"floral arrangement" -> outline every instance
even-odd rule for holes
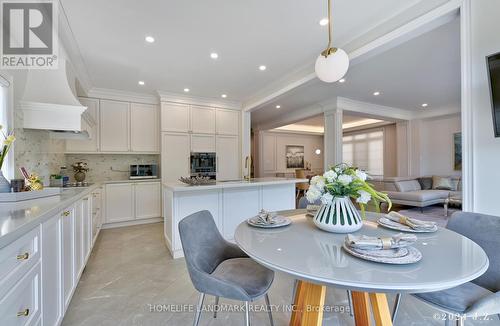
[[[3,145],[2,149],[0,153],[0,168],[2,168],[5,158],[7,155],[12,145],[15,140],[13,133],[6,134],[3,130],[3,126],[1,125],[0,124],[0,129],[1,133],[4,138]]]
[[[385,201],[388,205],[388,211],[393,206],[388,196],[384,193],[379,192],[374,189],[372,185],[367,182],[368,176],[366,172],[343,163],[330,168],[321,176],[316,176],[311,179],[309,189],[306,194],[307,199],[311,204],[321,199],[322,205],[327,205],[332,203],[335,197],[349,197],[355,199],[360,206],[363,217],[365,217],[365,212],[366,204],[373,200],[378,212],[380,209],[379,204]]]

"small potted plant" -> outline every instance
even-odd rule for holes
[[[377,191],[366,181],[369,177],[366,172],[343,163],[332,167],[321,176],[316,176],[311,179],[310,183],[310,187],[306,194],[307,200],[312,203],[321,200],[321,205],[314,217],[314,222],[317,227],[326,231],[338,233],[347,233],[356,231],[362,227],[362,219],[358,211],[351,200],[351,198],[355,200],[360,205],[362,218],[365,218],[365,212],[366,206],[371,200],[379,211],[380,202],[387,202],[390,211],[392,204],[389,198],[386,194]]]
[[[3,146],[0,153],[0,192],[4,193],[6,192],[10,192],[10,185],[9,181],[5,178],[1,169],[3,166],[4,161],[12,145],[15,140],[13,133],[7,134],[3,131],[3,126],[0,125],[0,130],[3,137],[4,137]]]

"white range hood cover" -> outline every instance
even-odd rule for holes
[[[32,70],[28,71],[24,94],[19,104],[19,108],[23,111],[23,127],[29,129],[37,129],[61,131],[66,131],[74,133],[82,132],[82,115],[87,108],[80,103],[73,93],[68,83],[66,61],[64,51],[61,47],[59,59],[58,69],[46,70]],[[90,117],[86,117],[87,124],[91,124],[94,121],[88,121]]]

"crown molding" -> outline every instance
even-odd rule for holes
[[[142,93],[131,92],[119,90],[102,88],[92,88],[87,92],[87,96],[92,98],[105,99],[111,100],[124,101],[136,103],[155,104],[155,105],[159,104],[159,100],[158,96]]]
[[[159,97],[161,102],[169,102],[174,103],[195,105],[215,107],[222,108],[240,110],[242,109],[242,103],[237,101],[227,100],[223,100],[205,97],[198,97],[185,94],[176,93],[165,91],[158,90],[157,93]]]
[[[67,53],[69,63],[76,76],[79,83],[84,92],[87,93],[92,87],[92,83],[80,49],[76,41],[64,8],[60,0],[58,1],[59,10],[58,35],[59,39]]]

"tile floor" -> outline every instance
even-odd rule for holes
[[[101,232],[85,270],[63,321],[63,326],[132,325],[162,326],[167,325],[177,326],[192,325],[193,313],[188,309],[193,309],[198,299],[198,294],[191,284],[183,259],[173,260],[166,249],[163,239],[163,224],[153,224],[106,230]],[[444,325],[444,321],[437,320],[432,316],[438,312],[410,297],[405,297],[395,325],[415,326]],[[270,292],[271,305],[285,305],[290,304],[293,280],[284,274],[277,274]],[[202,314],[200,325],[243,325],[244,317],[243,312],[220,312],[216,320],[209,311]],[[344,310],[347,305],[346,291],[329,288],[325,305]],[[332,312],[324,314],[324,325],[354,325],[354,321],[347,312]],[[266,312],[251,312],[252,325],[270,325]],[[290,313],[281,311],[273,312],[275,326],[288,325]],[[468,321],[466,325],[500,325],[498,318],[487,321]],[[205,303],[210,306],[214,303],[213,297],[207,296]],[[240,304],[221,299],[221,304]],[[255,302],[259,305],[264,302]],[[256,311],[260,306],[255,306]]]

